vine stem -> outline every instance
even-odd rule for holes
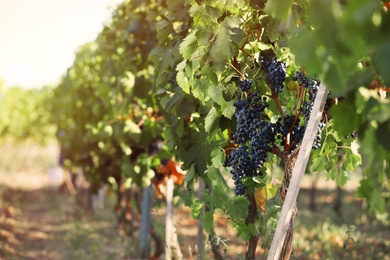
[[[256,201],[254,194],[251,194],[247,197],[250,203],[248,207],[248,215],[245,221],[246,225],[253,224],[255,224],[258,217],[258,211]],[[256,234],[250,236],[247,246],[247,250],[245,256],[246,259],[251,260],[256,259],[256,248],[258,243],[259,237],[258,231],[254,233]]]
[[[271,98],[272,96],[272,98],[275,102],[277,106],[281,116],[283,117],[284,115],[284,113],[279,100],[278,97],[278,96],[275,91],[274,92],[268,84],[267,85],[270,89],[272,94]]]
[[[276,144],[275,143],[271,149],[271,153],[275,154],[276,155],[280,158],[283,160],[281,161],[286,161],[287,157],[287,155],[282,152]]]
[[[302,143],[297,160],[293,169],[291,180],[281,212],[267,259],[270,260],[279,260],[283,247],[287,232],[289,228],[291,218],[294,217],[294,209],[296,209],[296,202],[303,176],[304,175],[316,133],[316,129],[321,120],[323,108],[324,108],[328,92],[325,86],[321,83],[314,103],[313,108]]]

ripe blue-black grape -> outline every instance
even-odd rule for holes
[[[283,62],[278,62],[275,57],[270,58],[268,57],[261,57],[261,63],[264,69],[267,71],[271,87],[271,88],[275,93],[279,93],[282,92],[284,87],[283,82],[285,81],[286,77],[286,64]]]

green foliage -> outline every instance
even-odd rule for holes
[[[126,1],[115,10],[111,23],[106,25],[95,41],[80,48],[73,65],[55,91],[52,104],[53,120],[58,127],[57,135],[63,147],[65,156],[72,164],[81,166],[96,187],[111,177],[128,179],[140,186],[147,185],[153,176],[151,168],[172,154],[188,172],[185,178],[190,193],[186,201],[191,206],[194,217],[199,217],[202,207],[207,204],[210,208],[203,219],[206,230],[211,230],[214,211],[220,209],[232,219],[240,237],[247,239],[259,231],[269,235],[273,232],[262,227],[275,222],[280,201],[274,200],[267,207],[271,211],[256,219],[257,223],[247,223],[249,200],[244,197],[233,197],[229,184],[231,175],[222,163],[230,149],[236,149],[229,142],[236,126],[234,102],[238,99],[239,90],[237,86],[239,79],[253,79],[253,88],[271,100],[265,116],[271,121],[276,121],[279,114],[299,115],[299,108],[305,96],[299,93],[299,85],[293,80],[296,71],[303,70],[309,75],[316,75],[331,91],[331,98],[340,97],[338,104],[332,106],[323,135],[322,148],[311,154],[313,171],[326,171],[328,179],[335,180],[340,187],[350,179],[351,173],[361,162],[365,177],[359,189],[359,196],[367,198],[372,211],[383,211],[385,202],[381,194],[388,189],[389,153],[390,145],[385,136],[390,128],[389,104],[386,94],[378,95],[380,87],[388,90],[389,78],[386,71],[389,66],[389,15],[377,1],[349,1],[345,4],[330,0],[308,1],[262,1],[168,1],[150,0],[146,1]],[[268,88],[269,79],[261,64],[261,56],[274,55],[288,66],[284,92],[277,95]],[[269,155],[264,168],[268,176],[246,180],[251,193],[272,181],[272,169],[283,163],[290,150],[278,144],[273,148],[280,151]],[[204,192],[199,200],[195,196],[194,186],[198,178],[202,178],[211,187],[212,193]],[[163,140],[164,146],[161,153],[150,156],[150,146],[159,140]],[[355,130],[358,136],[357,141],[350,137]]]
[[[156,17],[151,14],[146,15],[145,8],[152,8],[151,3],[146,2],[142,4],[144,8],[137,8],[139,3],[122,3],[114,13],[111,24],[107,25],[94,42],[84,45],[77,53],[75,62],[55,91],[52,106],[53,120],[58,126],[57,136],[61,144],[65,158],[72,165],[82,167],[88,179],[95,188],[108,181],[109,177],[129,179],[140,186],[148,185],[155,173],[150,169],[160,162],[154,161],[152,156],[144,155],[152,153],[153,146],[163,139],[163,127],[164,123],[154,101],[149,95],[152,88],[151,78],[153,73],[149,63],[144,62],[155,41],[156,29],[153,25]]]
[[[25,89],[18,87],[5,88],[0,84],[0,142],[10,141],[14,143],[18,143],[26,141],[33,141],[43,144],[54,139],[54,126],[49,121],[48,103],[51,97],[52,88],[46,87],[39,89]]]
[[[311,1],[308,7],[307,16],[304,25],[293,31],[289,44],[299,63],[310,73],[317,74],[331,91],[333,96],[342,96],[346,98],[332,109],[333,127],[340,137],[350,135],[353,131],[357,132],[360,145],[359,149],[362,159],[362,168],[367,182],[362,182],[363,185],[373,184],[376,188],[372,190],[381,193],[390,188],[382,182],[388,177],[389,141],[384,139],[390,123],[388,116],[388,97],[379,95],[381,87],[388,88],[390,82],[387,70],[390,64],[389,47],[389,14],[379,1],[349,1],[343,5],[338,1],[320,0],[322,1]],[[359,194],[368,199],[372,208],[382,212],[383,207],[377,207],[371,204],[371,197],[368,192]],[[383,196],[375,196],[379,201],[373,203],[382,206],[385,202]],[[355,155],[350,159],[345,162],[350,165],[357,161]],[[345,183],[345,179],[341,177],[339,184]],[[333,178],[337,175],[334,173],[329,177]],[[368,188],[360,187],[364,190],[371,190]],[[336,37],[328,37],[332,34]]]

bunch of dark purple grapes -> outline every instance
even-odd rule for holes
[[[307,78],[303,72],[296,72],[294,79],[296,81],[302,86],[307,89],[308,99],[308,101],[304,100],[300,109],[300,110],[304,117],[306,122],[309,120],[317,93],[320,85],[320,81],[316,79],[311,79]],[[322,131],[325,125],[326,124],[322,122],[318,124],[316,136],[313,145],[312,149],[315,150],[319,149],[321,147]]]
[[[279,117],[277,122],[276,124],[278,127],[278,131],[279,135],[278,136],[281,140],[280,142],[280,146],[284,147],[289,144],[289,150],[290,152],[299,146],[299,144],[302,140],[306,129],[304,125],[300,125],[300,118],[295,115],[286,115],[283,117]]]
[[[271,88],[275,93],[279,93],[282,92],[284,87],[283,82],[285,81],[286,77],[286,64],[283,62],[278,62],[275,57],[270,58],[270,57],[265,56],[267,57],[261,57],[261,64],[263,68],[267,71],[269,78]]]
[[[225,166],[231,167],[232,178],[234,181],[236,195],[244,195],[247,189],[243,181],[243,177],[251,177],[264,174],[261,170],[265,161],[267,160],[267,152],[270,151],[275,140],[276,132],[275,133],[276,126],[267,119],[264,111],[269,105],[267,101],[267,97],[261,95],[256,91],[248,93],[252,86],[252,81],[248,80],[241,80],[238,87],[243,91],[238,99],[235,103],[236,110],[235,115],[237,122],[236,131],[233,136],[233,141],[238,147],[231,152],[227,157],[225,161]]]

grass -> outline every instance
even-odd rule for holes
[[[317,199],[317,209],[313,211],[308,208],[310,194],[308,190],[303,190],[300,195],[298,203],[299,210],[296,223],[293,241],[294,253],[291,259],[390,259],[390,238],[388,218],[385,213],[378,219],[370,215],[366,221],[366,215],[361,200],[356,199],[354,191],[344,191],[342,197],[342,207],[339,215],[333,208],[336,195],[335,190],[328,189],[318,190]]]
[[[18,143],[13,143],[5,141],[0,144],[0,154],[3,154],[0,158],[0,171],[3,173],[17,173],[23,171],[30,171],[32,170],[37,171],[41,171],[46,169],[49,167],[57,164],[58,157],[59,153],[59,149],[56,142],[54,140],[45,145],[39,144],[29,141]]]

